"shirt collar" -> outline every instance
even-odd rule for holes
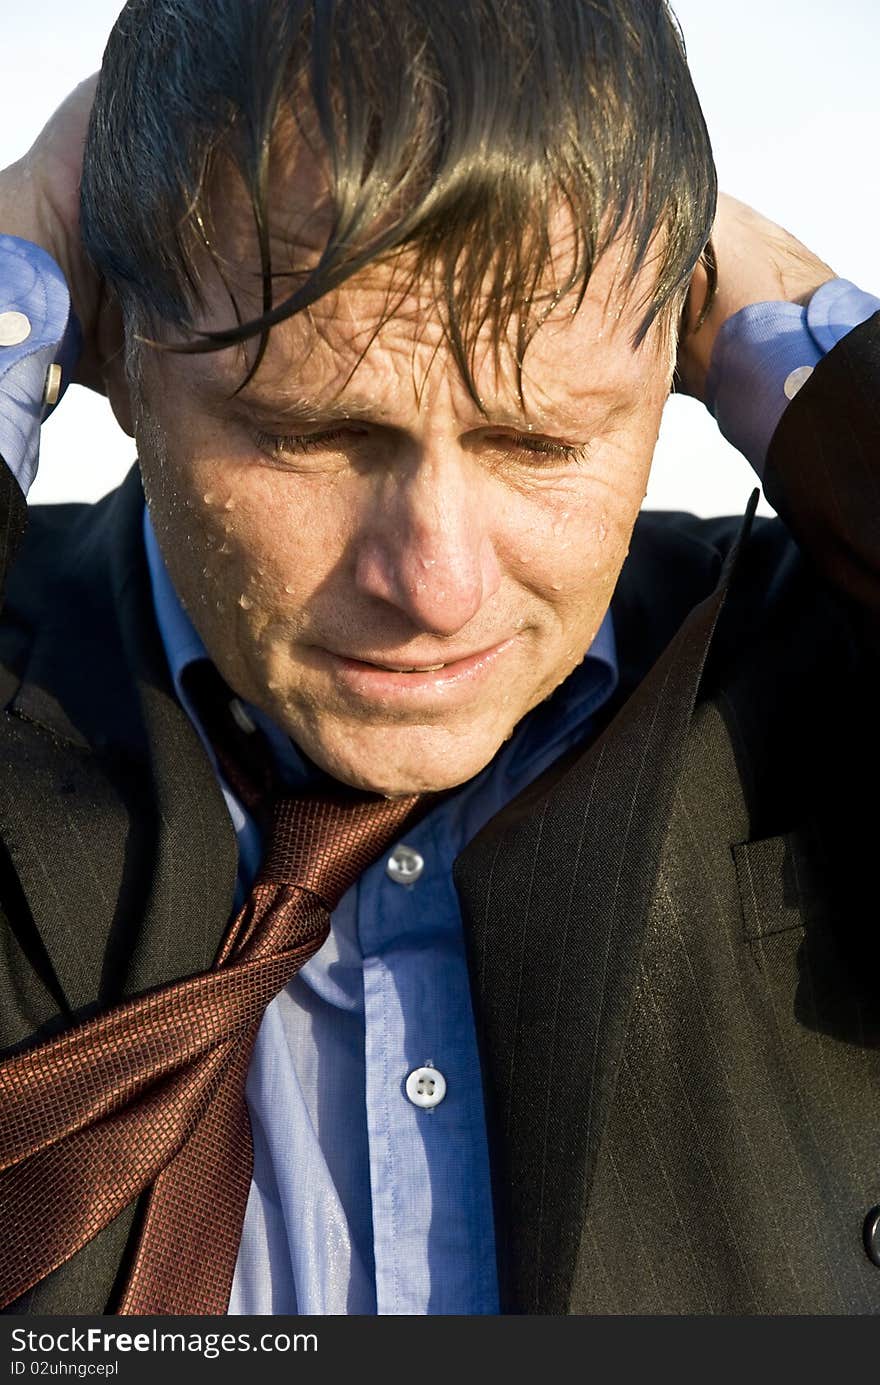
[[[525,717],[514,732],[515,748],[509,771],[518,778],[527,776],[530,764],[547,755],[557,743],[568,743],[579,726],[585,727],[593,713],[611,696],[618,682],[618,662],[612,617],[609,609],[585,657],[557,689]],[[163,559],[148,510],[145,505],[143,531],[155,613],[176,694],[196,728],[205,738],[181,678],[187,666],[196,660],[209,657],[202,640],[176,592]],[[249,706],[248,712],[268,736],[286,777],[293,783],[303,783],[320,772],[284,733],[257,709]]]

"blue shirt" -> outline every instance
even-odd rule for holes
[[[451,875],[451,863],[484,823],[573,743],[589,733],[590,714],[611,694],[618,674],[610,615],[581,665],[548,701],[528,715],[486,769],[446,799],[408,834],[405,844],[425,862],[422,873],[413,884],[398,883],[387,873],[388,854],[365,873],[333,913],[330,940],[266,1011],[255,1047],[247,1087],[254,1139],[255,1168],[229,1310],[233,1313],[493,1313],[498,1307],[489,1177],[479,1068],[459,906]],[[177,694],[198,727],[182,681],[184,667],[206,653],[170,582],[147,514],[143,526],[156,612]],[[247,888],[260,860],[257,827],[224,785],[240,848],[240,887]],[[405,1094],[406,1075],[431,1062],[448,1083],[445,1099],[433,1109],[419,1109]],[[269,733],[288,781],[307,786],[310,763],[251,706],[244,710]]]
[[[39,424],[52,410],[44,408],[43,399],[49,367],[54,363],[62,365],[62,393],[66,386],[69,373],[79,351],[79,330],[70,308],[69,290],[63,275],[53,258],[37,246],[8,235],[0,235],[0,313],[21,312],[27,317],[31,328],[22,343],[0,349],[0,451],[26,495],[36,475],[39,446]]]
[[[451,877],[451,863],[482,825],[569,746],[589,739],[591,716],[616,685],[616,659],[610,614],[580,666],[548,701],[526,717],[489,766],[414,828],[405,843],[424,863],[416,883],[398,883],[387,872],[388,856],[367,871],[334,912],[329,942],[266,1011],[254,1052],[247,1090],[254,1137],[254,1170],[229,1313],[490,1313],[498,1310],[484,1116],[459,908]],[[706,389],[723,432],[761,468],[774,429],[798,381],[837,339],[880,306],[844,281],[833,281],[816,293],[807,309],[771,303],[743,310],[720,332]],[[25,379],[25,365],[36,353],[0,347],[0,415],[15,420],[0,436],[0,450],[26,489],[35,468],[39,416],[35,367]],[[146,514],[144,535],[158,621],[175,687],[195,722],[180,680],[187,663],[204,655],[203,644],[176,597]],[[19,241],[0,236],[0,312],[12,307],[30,314],[31,294],[48,257]],[[256,826],[224,785],[239,845],[239,895],[243,895],[256,869],[260,848]],[[446,1097],[430,1111],[414,1105],[405,1094],[406,1075],[430,1063],[447,1079]],[[69,308],[63,295],[41,321],[40,368],[62,347]],[[286,736],[263,722],[289,780],[306,785],[311,768]]]
[[[757,303],[743,308],[723,326],[716,340],[706,384],[706,405],[714,415],[722,433],[751,463],[762,476],[767,452],[776,427],[788,403],[824,355],[851,330],[880,309],[880,300],[842,279],[832,279],[815,291],[806,307],[784,302]]]

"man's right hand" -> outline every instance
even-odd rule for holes
[[[36,243],[52,255],[65,275],[83,334],[83,347],[74,380],[105,394],[104,369],[109,355],[121,348],[121,330],[117,310],[109,301],[103,281],[96,274],[83,249],[80,232],[80,206],[79,195],[84,144],[97,81],[97,73],[80,84],[58,108],[24,157],[0,173],[0,232]]]

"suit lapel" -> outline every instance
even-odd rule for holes
[[[22,628],[37,632],[20,668],[21,681],[8,709],[0,745],[5,770],[0,779],[0,833],[8,846],[31,918],[18,921],[43,974],[48,965],[57,983],[59,1007],[77,1015],[172,978],[209,966],[231,910],[236,866],[235,840],[225,805],[198,737],[175,698],[155,621],[141,534],[143,498],[136,469],[118,492],[74,523],[60,513],[56,532],[51,518],[41,514],[12,578],[6,612],[13,646]]]
[[[126,992],[133,995],[160,980],[164,982],[211,966],[232,911],[238,860],[235,834],[218,781],[199,737],[174,692],[155,616],[141,533],[142,495],[138,476],[137,544],[113,547],[113,570],[126,662],[133,674],[147,744],[151,798],[158,809],[146,925],[130,956]]]
[[[143,496],[136,469],[117,492],[99,505],[72,514],[67,506],[35,515],[9,585],[2,633],[7,711],[0,719],[0,837],[12,859],[19,896],[7,913],[23,955],[10,953],[28,999],[11,1019],[11,1042],[47,1034],[121,998],[210,966],[231,912],[237,861],[235,839],[227,810],[202,745],[174,695],[154,615],[141,531]],[[37,1314],[112,1313],[136,1207],[131,1206],[9,1311]],[[42,980],[44,1001],[38,1004],[28,963]]]
[[[499,1264],[504,1312],[565,1314],[597,1152],[614,1088],[643,932],[681,754],[716,623],[754,513],[756,492],[714,592],[692,611],[645,678],[588,752],[549,772],[495,818],[460,856],[454,870],[471,950],[471,970],[483,1062],[495,1193]]]

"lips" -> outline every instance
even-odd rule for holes
[[[493,646],[474,652],[458,653],[443,660],[416,664],[392,663],[324,650],[318,657],[324,662],[338,687],[344,690],[361,704],[378,703],[386,707],[397,701],[402,706],[427,706],[439,698],[448,705],[454,699],[468,699],[504,657],[516,640],[513,636]]]

